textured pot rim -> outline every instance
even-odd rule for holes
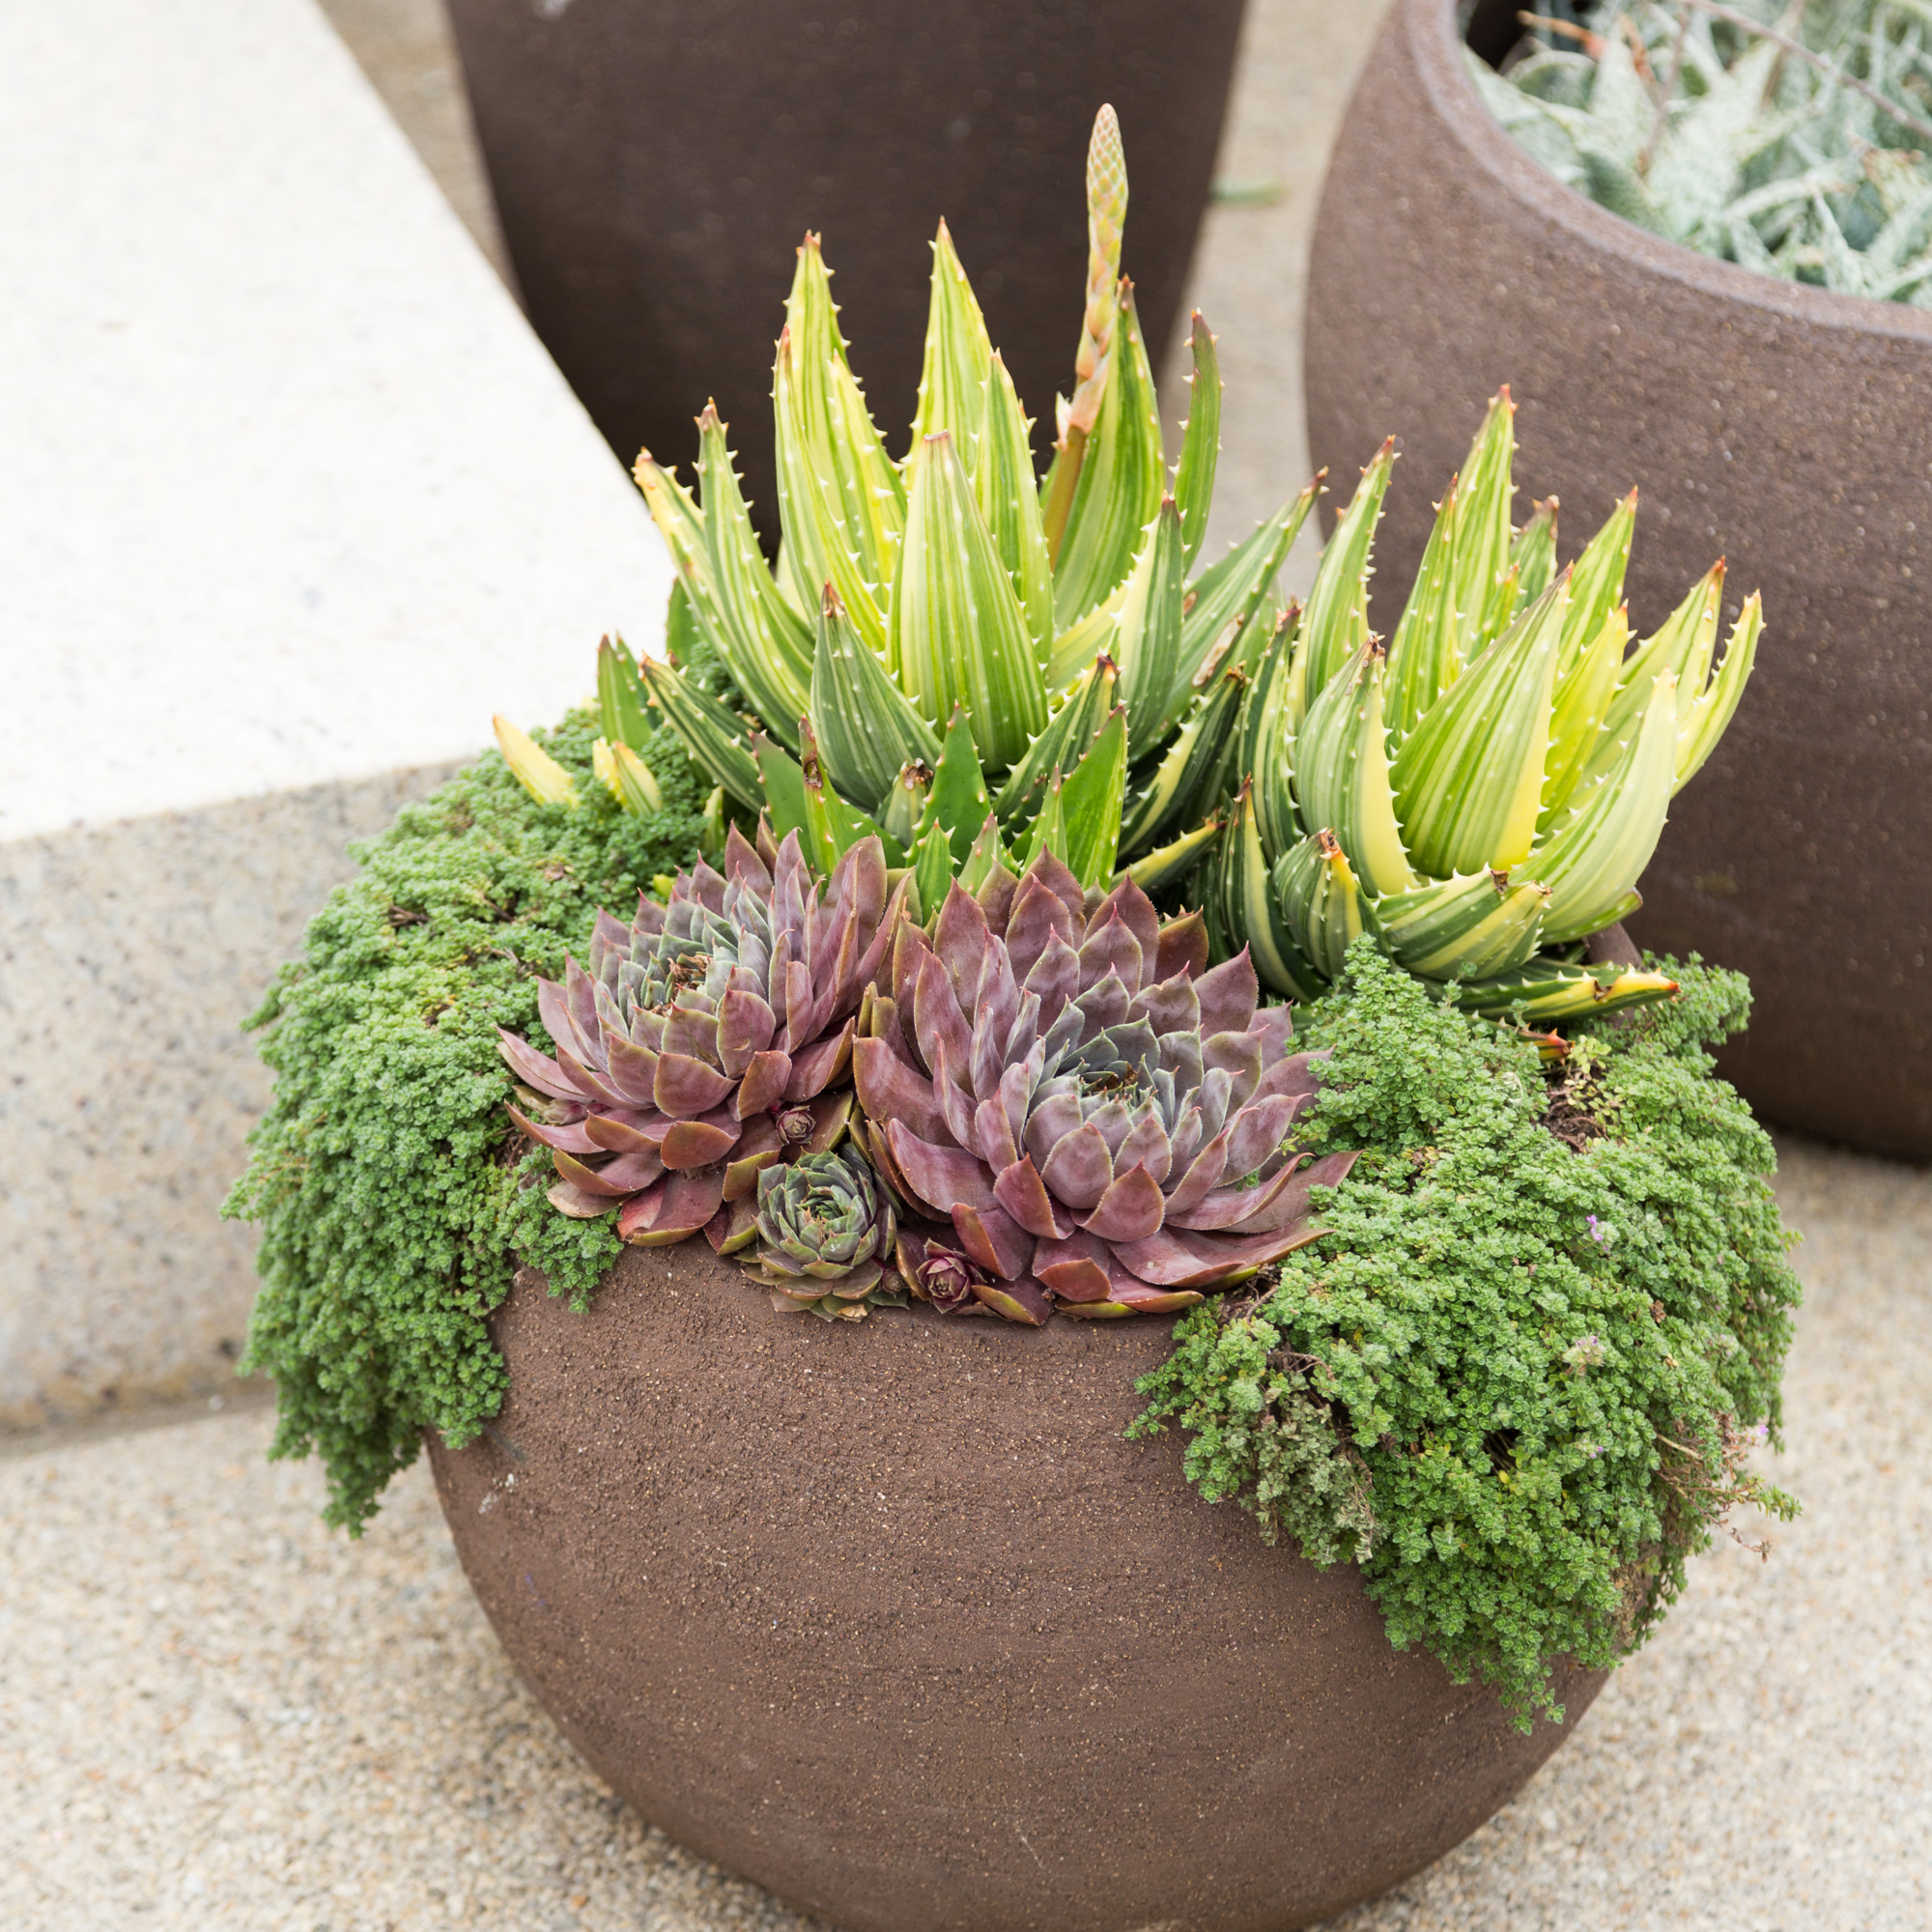
[[[1402,37],[1433,108],[1478,168],[1503,192],[1592,249],[1662,278],[1681,282],[1702,293],[1820,329],[1847,330],[1932,344],[1932,312],[1769,277],[1650,234],[1603,209],[1543,169],[1497,126],[1463,69],[1462,43],[1455,25],[1456,0],[1398,0],[1398,11],[1385,31]]]

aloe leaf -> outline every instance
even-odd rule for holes
[[[936,764],[940,749],[938,736],[893,681],[850,623],[834,588],[827,584],[822,598],[810,700],[810,723],[830,780],[839,792],[870,812],[880,810],[900,770],[909,763]]]
[[[1301,648],[1300,611],[1293,605],[1285,611],[1264,653],[1244,702],[1236,769],[1254,777],[1256,812],[1264,851],[1271,863],[1303,836],[1297,816],[1293,784],[1297,753],[1296,733],[1300,719],[1293,701]]]
[[[575,808],[578,800],[574,779],[566,769],[535,744],[526,733],[499,714],[493,719],[493,726],[499,750],[510,769],[526,792],[540,805]]]
[[[955,861],[947,830],[934,821],[924,831],[913,855],[913,880],[923,917],[929,920],[943,904],[955,872]]]
[[[1320,476],[1190,585],[1184,603],[1179,667],[1164,723],[1172,726],[1187,704],[1190,692],[1203,686],[1216,668],[1238,661],[1252,672],[1275,622],[1273,600],[1276,579],[1319,495]]]
[[[641,749],[650,728],[642,681],[636,661],[623,646],[607,637],[600,640],[597,663],[597,686],[602,735],[614,744],[623,744],[635,751]]]
[[[832,446],[831,406],[822,370],[816,374],[800,368],[800,350],[788,323],[780,334],[775,360],[773,390],[779,508],[788,570],[812,611],[826,583],[834,584],[856,629],[876,652],[884,650],[890,586],[882,578],[879,558],[868,559],[860,549],[860,533],[847,526],[848,507],[838,495],[838,456]]]
[[[1163,498],[1127,581],[1117,622],[1115,654],[1119,668],[1121,701],[1127,707],[1130,760],[1143,756],[1157,741],[1179,668],[1182,612],[1184,553],[1179,515],[1173,497]]]
[[[714,786],[708,795],[699,829],[699,855],[717,869],[724,869],[727,841],[727,821],[724,807],[725,792],[723,784]]]
[[[676,650],[668,632],[681,613],[729,668],[741,650],[718,596],[703,519],[689,492],[643,451],[634,467],[633,474],[677,571],[668,621],[667,648]]]
[[[1507,384],[1493,397],[1461,471],[1451,574],[1451,602],[1456,613],[1458,656],[1464,666],[1473,662],[1505,626],[1497,614],[1511,598],[1507,585],[1514,528],[1511,508],[1513,496],[1514,407]]]
[[[1378,899],[1375,910],[1387,948],[1395,961],[1419,977],[1436,980],[1486,978],[1520,967],[1537,951],[1548,892],[1540,883],[1526,882],[1512,888],[1500,874],[1482,871],[1429,883]]]
[[[963,707],[955,703],[934,772],[926,808],[926,825],[937,824],[946,832],[955,865],[963,864],[990,808],[984,777],[976,751],[968,718]]]
[[[1044,852],[1050,853],[1064,864],[1068,862],[1068,843],[1063,798],[1065,781],[1061,770],[1055,766],[1046,781],[1044,801],[1032,825],[1025,849],[1025,862],[1029,867]]]
[[[1216,952],[1231,950],[1238,943],[1245,944],[1261,982],[1273,993],[1308,1002],[1320,996],[1324,980],[1296,938],[1277,885],[1277,875],[1264,857],[1252,785],[1244,780],[1222,834],[1216,894],[1209,895],[1210,931],[1218,927]]]
[[[1049,693],[1063,692],[1104,652],[1110,656],[1114,652],[1120,609],[1127,592],[1124,582],[1114,594],[1054,639],[1047,664],[1046,684]]]
[[[1599,638],[1603,627],[1623,601],[1623,588],[1634,530],[1638,493],[1633,488],[1587,545],[1571,568],[1570,598],[1559,668],[1559,684]]]
[[[980,760],[988,770],[1003,771],[1016,763],[1047,723],[1045,694],[1023,615],[949,434],[943,432],[921,442],[913,452],[907,527],[892,610],[890,663],[899,685],[929,723],[951,717],[957,704],[966,705]]]
[[[1083,887],[1097,886],[1111,878],[1115,870],[1124,798],[1127,747],[1127,721],[1124,709],[1117,705],[1090,752],[1064,783],[1061,799],[1067,834],[1067,864]]]
[[[1629,634],[1627,606],[1612,610],[1594,641],[1577,659],[1568,673],[1561,676],[1553,698],[1550,745],[1539,832],[1546,830],[1568,810],[1584,776],[1586,764],[1595,750],[1617,684]]]
[[[1460,675],[1463,668],[1454,599],[1454,554],[1460,479],[1452,477],[1439,505],[1410,596],[1388,647],[1388,718],[1400,743]]]
[[[1551,895],[1543,923],[1543,942],[1553,946],[1596,932],[1622,916],[1662,834],[1674,785],[1677,736],[1676,674],[1666,668],[1657,679],[1643,722],[1613,772],[1530,856],[1526,868]]]
[[[1117,873],[1117,880],[1129,879],[1151,895],[1180,884],[1210,853],[1223,829],[1223,819],[1216,814],[1169,842],[1143,854]]]
[[[1390,776],[1384,705],[1385,658],[1379,646],[1371,640],[1355,664],[1341,668],[1312,704],[1296,737],[1295,771],[1301,821],[1332,831],[1364,888],[1372,895],[1408,891],[1418,883],[1410,867],[1397,816]]]
[[[815,870],[828,875],[850,846],[868,837],[880,837],[890,866],[903,863],[904,853],[884,839],[882,828],[871,817],[849,804],[828,781],[819,750],[808,724],[803,735],[800,772],[805,822],[801,840]]]
[[[798,722],[808,708],[813,634],[781,595],[764,561],[735,475],[722,421],[709,404],[698,419],[700,441],[698,475],[704,507],[706,546],[713,590],[721,621],[709,639],[739,687],[769,728],[789,748],[796,748]],[[702,620],[704,603],[694,594],[694,606]]]
[[[1533,504],[1531,520],[1518,532],[1510,551],[1510,562],[1517,574],[1516,598],[1525,604],[1540,596],[1555,574],[1559,501],[1553,497]]]
[[[1007,367],[997,354],[993,355],[981,452],[975,477],[975,491],[997,551],[1010,581],[1042,672],[1049,663],[1053,639],[1053,581],[1033,470],[1028,422]]]
[[[762,732],[753,733],[751,747],[757,765],[763,795],[762,804],[769,820],[774,839],[781,841],[790,831],[799,831],[802,841],[809,836],[804,773],[798,761]]]
[[[1179,510],[1186,572],[1193,572],[1206,536],[1217,465],[1223,390],[1215,340],[1199,309],[1191,317],[1190,339],[1189,411],[1183,432],[1181,453],[1175,472],[1173,494]]]
[[[991,371],[992,351],[983,317],[954,247],[946,222],[941,220],[934,242],[927,324],[912,439],[915,451],[927,437],[950,432],[955,451],[969,475],[978,475],[988,407],[987,384]]]
[[[1107,598],[1126,577],[1164,495],[1166,470],[1153,384],[1133,303],[1131,283],[1123,279],[1098,416],[1089,436],[1062,539],[1054,554],[1056,628],[1065,629]]]
[[[887,838],[904,851],[911,852],[916,846],[919,828],[923,818],[931,782],[931,767],[919,763],[907,763],[895,777],[880,813],[881,829]]]
[[[1236,734],[1249,678],[1239,666],[1233,666],[1197,703],[1152,775],[1131,801],[1122,834],[1121,850],[1123,855],[1137,855],[1172,827],[1192,824],[1220,802],[1231,787],[1231,773],[1236,769]]]
[[[1439,877],[1490,867],[1508,871],[1527,857],[1538,821],[1548,750],[1553,681],[1565,596],[1565,581],[1560,577],[1434,706],[1401,747],[1391,775],[1411,864],[1422,873]]]
[[[1453,1003],[1465,1010],[1499,1018],[1519,1011],[1525,1021],[1550,1022],[1604,1017],[1616,1010],[1671,997],[1678,991],[1677,983],[1661,974],[1604,965],[1594,966],[1551,960],[1539,954],[1519,969],[1485,980],[1460,982],[1449,990]]]
[[[1708,688],[1694,697],[1689,722],[1679,729],[1673,795],[1700,769],[1734,716],[1754,664],[1757,644],[1762,631],[1762,611],[1760,595],[1754,591],[1745,604],[1728,639],[1724,659]]]
[[[754,811],[762,808],[766,797],[758,763],[744,742],[744,726],[738,718],[674,668],[645,657],[639,670],[653,702],[663,713],[700,768],[741,805]]]
[[[858,560],[866,580],[876,587],[880,604],[893,579],[905,512],[904,489],[850,368],[817,236],[809,233],[797,252],[798,265],[786,306],[786,324],[794,354],[794,425],[812,460],[824,512]],[[791,569],[803,612],[815,612],[823,580],[814,582]]]
[[[964,891],[978,897],[990,880],[1002,874],[1009,881],[1015,880],[1015,868],[1001,838],[997,819],[989,812],[957,874],[958,882]]]
[[[600,737],[592,743],[592,762],[594,774],[623,810],[634,815],[662,810],[662,796],[655,776],[630,746]]]
[[[1297,718],[1337,670],[1359,654],[1370,635],[1367,619],[1369,562],[1374,534],[1396,457],[1395,438],[1389,438],[1362,472],[1360,481],[1326,546],[1305,607],[1302,624],[1301,674],[1295,706]]]
[[[1332,980],[1343,972],[1349,945],[1365,931],[1379,932],[1375,914],[1337,839],[1326,829],[1313,833],[1275,863],[1271,879],[1287,926],[1297,947],[1321,978]]]
[[[1076,768],[1106,724],[1117,704],[1118,668],[1108,654],[1096,656],[1013,768],[995,798],[994,809],[1009,826],[1025,818],[1032,811],[1050,772],[1057,767],[1063,771]]]

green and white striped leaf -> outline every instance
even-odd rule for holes
[[[1244,780],[1221,837],[1217,890],[1208,895],[1210,932],[1222,953],[1245,944],[1262,985],[1279,996],[1304,1001],[1318,998],[1324,981],[1295,936],[1282,902],[1275,876],[1264,854],[1252,785]]]
[[[996,875],[1004,875],[1008,880],[1016,882],[1016,868],[1001,838],[997,819],[989,812],[971,847],[958,874],[958,882],[963,890],[977,897]]]
[[[662,810],[662,795],[655,776],[629,745],[600,737],[592,745],[593,772],[622,810],[630,814],[644,814]]]
[[[1106,724],[1117,704],[1118,669],[1112,658],[1104,653],[1094,659],[1006,780],[994,801],[994,809],[1009,827],[1023,820],[1037,809],[1049,774],[1056,768],[1065,772],[1076,768]]]
[[[1378,900],[1374,909],[1391,956],[1407,971],[1429,980],[1480,979],[1514,970],[1526,962],[1537,950],[1548,891],[1538,883],[1526,882],[1512,888],[1497,874],[1482,871],[1429,883]]]
[[[1516,536],[1510,552],[1510,563],[1516,574],[1515,596],[1518,603],[1530,603],[1546,589],[1556,570],[1558,500],[1553,497],[1535,503],[1531,519]]]
[[[1530,857],[1527,869],[1551,895],[1543,924],[1544,943],[1554,946],[1599,931],[1634,908],[1635,889],[1661,837],[1674,786],[1677,737],[1676,674],[1666,668],[1658,678],[1642,724],[1605,783],[1600,784]]]
[[[639,668],[652,701],[663,713],[699,767],[742,807],[756,812],[766,804],[764,786],[757,761],[747,747],[742,721],[674,668],[645,657]]]
[[[640,751],[650,727],[643,685],[636,662],[625,647],[607,637],[599,641],[597,665],[597,682],[600,721],[604,737],[614,744],[622,744]]]
[[[1569,810],[1603,729],[1628,643],[1628,607],[1619,607],[1610,612],[1594,641],[1560,679],[1553,700],[1550,742],[1539,832],[1545,831]]]
[[[1324,829],[1312,834],[1277,862],[1271,878],[1288,928],[1298,948],[1322,979],[1333,980],[1343,971],[1349,945],[1363,932],[1379,933],[1376,916],[1338,841]]]
[[[1463,468],[1457,497],[1457,526],[1451,573],[1451,601],[1456,612],[1458,659],[1467,666],[1506,628],[1502,612],[1512,607],[1515,593],[1509,578],[1514,527],[1511,512],[1514,406],[1506,384],[1492,401]]]
[[[1668,998],[1678,990],[1676,982],[1660,974],[1603,965],[1594,966],[1557,961],[1539,954],[1519,969],[1485,980],[1461,982],[1448,989],[1453,1004],[1468,1011],[1498,1018],[1520,1011],[1524,1021],[1549,1023],[1603,1017],[1627,1008]]]
[[[921,908],[921,918],[930,921],[943,904],[955,873],[955,862],[947,829],[932,821],[922,835],[914,858],[912,870],[914,885]]]
[[[970,721],[963,706],[955,702],[934,772],[926,808],[926,828],[937,824],[946,834],[955,866],[963,864],[990,808],[985,781],[971,733]]]
[[[1487,868],[1509,870],[1527,858],[1538,821],[1548,748],[1553,680],[1566,590],[1560,577],[1430,710],[1401,747],[1392,772],[1399,815],[1412,865],[1426,875],[1441,877]]]
[[[1116,874],[1117,880],[1130,878],[1143,891],[1151,895],[1178,886],[1207,858],[1221,834],[1223,822],[1219,816],[1210,816],[1191,831],[1140,856]]]
[[[1369,561],[1374,534],[1396,457],[1395,440],[1390,438],[1368,465],[1323,553],[1304,610],[1298,681],[1293,699],[1296,726],[1310,702],[1343,666],[1351,662],[1366,644],[1370,633],[1367,618]]]
[[[1734,715],[1754,664],[1757,644],[1762,631],[1761,597],[1755,591],[1747,598],[1728,639],[1723,662],[1707,689],[1693,698],[1689,721],[1679,727],[1673,796],[1701,768]],[[1678,707],[1680,719],[1685,711],[1681,700]]]
[[[1300,608],[1292,604],[1281,616],[1245,698],[1238,732],[1237,771],[1252,776],[1261,843],[1270,864],[1302,837],[1293,787],[1297,751],[1296,738],[1299,715],[1293,701],[1301,647]]]
[[[1093,665],[1098,655],[1113,653],[1120,610],[1127,589],[1123,582],[1111,597],[1055,638],[1047,665],[1046,683],[1049,693],[1061,693]]]
[[[1127,750],[1127,721],[1124,709],[1117,705],[1089,753],[1065,781],[1060,798],[1067,836],[1067,865],[1084,888],[1110,881],[1114,873],[1123,810]]]
[[[1408,861],[1391,784],[1384,708],[1385,660],[1379,646],[1371,641],[1354,664],[1342,667],[1316,699],[1297,735],[1295,772],[1301,822],[1333,833],[1365,891],[1373,896],[1408,891],[1418,883]]]
[[[1158,742],[1169,697],[1179,674],[1182,615],[1184,549],[1179,516],[1174,498],[1163,498],[1129,576],[1116,624],[1114,655],[1119,668],[1119,696],[1128,711],[1129,759],[1142,757]]]
[[[1004,361],[996,353],[992,357],[981,455],[975,475],[975,492],[1000,557],[1006,569],[1042,672],[1049,663],[1053,640],[1053,581],[1034,475],[1029,435],[1030,427]]]
[[[1454,598],[1454,557],[1460,480],[1453,476],[1441,499],[1410,596],[1388,647],[1387,701],[1390,724],[1399,744],[1461,674],[1463,668]]]
[[[1638,492],[1632,490],[1572,565],[1570,594],[1558,676],[1560,685],[1585,651],[1596,642],[1605,624],[1623,601],[1623,588],[1633,536]]]
[[[798,761],[762,732],[753,734],[752,751],[757,766],[763,796],[762,804],[775,840],[781,841],[790,832],[796,830],[804,843],[809,838],[804,774]]]
[[[988,385],[993,353],[983,318],[945,222],[941,220],[934,242],[927,325],[912,438],[914,450],[927,437],[950,432],[956,454],[970,476],[978,477],[988,408]]]
[[[921,824],[924,816],[931,784],[931,768],[925,765],[909,762],[895,779],[879,816],[882,831],[887,838],[908,853],[915,848]]]
[[[1237,746],[1236,732],[1249,681],[1239,665],[1223,672],[1196,704],[1153,772],[1131,799],[1121,838],[1121,852],[1130,857],[1140,853],[1172,829],[1194,824],[1232,790]]]
[[[1068,839],[1063,802],[1065,781],[1063,773],[1057,765],[1050,773],[1045,784],[1044,801],[1034,820],[1024,849],[1025,864],[1029,866],[1044,852],[1049,852],[1064,864],[1068,863]]]
[[[913,451],[906,535],[893,602],[889,664],[900,688],[930,724],[951,718],[956,704],[966,705],[980,761],[987,770],[1004,771],[1017,762],[1047,723],[1045,696],[1023,614],[948,433],[923,440]]]
[[[1189,412],[1184,427],[1181,452],[1175,473],[1173,494],[1180,514],[1186,571],[1193,572],[1205,540],[1217,465],[1223,390],[1215,340],[1199,310],[1192,313],[1190,331]]]
[[[842,795],[869,812],[881,810],[901,769],[912,762],[933,767],[941,754],[938,735],[897,687],[852,626],[834,589],[828,584],[822,598],[810,700],[811,724],[830,781]]]

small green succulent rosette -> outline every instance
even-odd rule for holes
[[[906,1294],[890,1267],[897,1230],[891,1203],[865,1157],[851,1145],[802,1156],[790,1164],[769,1168],[758,1177],[755,1257],[746,1264],[753,1277],[771,1290],[774,1307],[781,1312],[810,1312],[825,1320],[862,1321],[871,1306],[905,1306]]]

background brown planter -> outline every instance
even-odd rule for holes
[[[1750,975],[1757,1001],[1748,1041],[1725,1056],[1724,1070],[1772,1120],[1880,1151],[1932,1156],[1932,314],[1766,279],[1645,235],[1559,185],[1496,128],[1461,68],[1451,0],[1398,0],[1350,109],[1328,177],[1314,244],[1305,381],[1313,455],[1348,480],[1392,428],[1405,441],[1377,551],[1378,583],[1408,585],[1438,497],[1496,386],[1513,384],[1524,487],[1561,497],[1565,555],[1573,554],[1632,482],[1643,491],[1629,586],[1634,625],[1651,629],[1719,554],[1731,560],[1729,607],[1761,586],[1768,624],[1753,682],[1726,740],[1681,800],[1643,884],[1646,905],[1631,927],[1645,946],[1704,955]],[[1382,605],[1372,621],[1386,633],[1400,610]]]
[[[1456,1688],[1433,1657],[1396,1653],[1349,1569],[1321,1574],[1285,1548],[1265,1548],[1245,1514],[1208,1507],[1182,1480],[1179,1438],[1127,1444],[1134,1379],[1167,1355],[1170,1321],[1054,1322],[1040,1332],[894,1310],[850,1326],[782,1316],[701,1241],[626,1254],[585,1316],[573,1315],[527,1272],[493,1324],[512,1373],[508,1405],[487,1435],[459,1455],[431,1443],[439,1491],[469,1577],[516,1667],[594,1768],[647,1818],[706,1856],[858,1932],[1289,1932],[1385,1889],[1450,1848],[1505,1803],[1568,1734],[1545,1722],[1523,1737],[1480,1687]],[[1569,1672],[1560,1688],[1574,1724],[1603,1678]]]
[[[822,229],[845,331],[879,425],[896,453],[914,412],[935,225],[945,215],[1043,448],[1077,349],[1085,259],[1084,165],[1093,114],[1110,99],[1121,115],[1132,187],[1125,257],[1156,369],[1176,313],[1210,181],[1242,14],[1242,0],[844,0],[834,10],[784,0],[577,0],[544,9],[524,0],[448,0],[503,232],[534,326],[609,440],[627,464],[641,446],[682,465],[696,453],[692,418],[712,394],[730,424],[756,515],[775,531],[769,396],[773,349],[801,235]]]

